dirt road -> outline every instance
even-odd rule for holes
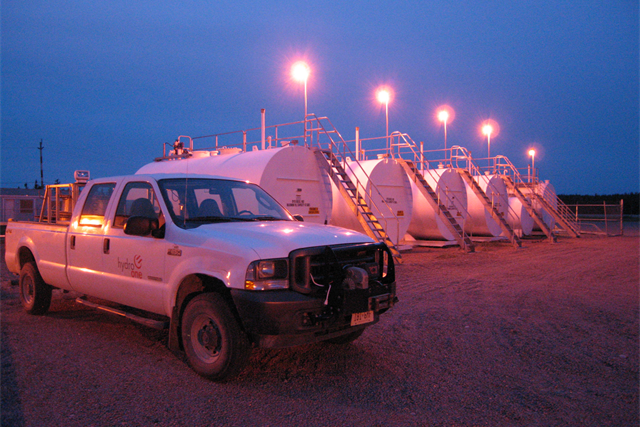
[[[2,425],[48,426],[238,425],[371,426],[455,425],[520,426],[638,426],[639,239],[636,232],[633,237],[561,239],[556,244],[527,240],[518,251],[505,243],[480,244],[477,253],[465,254],[456,249],[417,249],[404,254],[405,262],[397,268],[400,303],[351,346],[311,345],[286,350],[254,350],[248,368],[234,381],[220,385],[199,377],[165,348],[166,334],[78,305],[56,293],[50,312],[44,316],[28,316],[20,307],[17,288],[10,286],[4,264],[2,282]]]

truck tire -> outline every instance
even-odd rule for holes
[[[21,269],[19,281],[20,297],[23,307],[27,313],[35,315],[41,315],[46,313],[50,307],[52,295],[52,287],[46,284],[43,280],[34,262],[26,262]]]
[[[328,339],[324,342],[341,345],[348,344],[354,341],[360,337],[364,333],[365,328],[337,337]]]
[[[243,368],[250,354],[250,344],[245,334],[241,329],[231,310],[221,295],[214,293],[207,293],[196,296],[188,303],[183,314],[181,324],[181,336],[188,364],[195,372],[204,377],[216,381],[223,381],[231,378],[239,373]]]

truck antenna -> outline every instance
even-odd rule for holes
[[[43,158],[42,151],[44,147],[43,146],[43,142],[41,138],[40,143],[38,149],[39,151],[40,149],[40,169],[41,181],[40,188],[44,188],[43,181]]]

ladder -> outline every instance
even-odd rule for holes
[[[384,242],[389,248],[394,258],[400,263],[402,263],[402,258],[400,253],[374,214],[371,210],[342,165],[334,153],[330,150],[316,148],[312,148],[316,157],[318,164],[326,170],[362,226],[366,234],[373,239],[379,242]]]
[[[551,229],[547,226],[542,217],[534,208],[532,204],[524,195],[509,176],[505,175],[500,175],[510,192],[517,197],[532,218],[549,239],[552,243],[556,241],[556,237]]]
[[[505,219],[502,213],[497,210],[491,201],[475,179],[474,180],[468,169],[457,169],[458,172],[476,195],[481,202],[492,217],[499,225],[505,235],[516,248],[523,246],[521,242]]]
[[[430,204],[434,210],[440,217],[445,225],[455,237],[460,247],[467,252],[475,252],[475,247],[469,237],[455,219],[444,204],[440,203],[439,197],[426,181],[421,173],[417,169],[412,161],[407,160],[397,157],[396,159],[403,168],[409,177],[416,185],[422,194]]]
[[[46,186],[39,221],[43,223],[69,224],[75,205],[79,197],[81,189],[85,186],[85,182],[76,182],[67,184],[54,184]]]

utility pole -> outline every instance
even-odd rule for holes
[[[42,151],[44,147],[43,146],[43,142],[41,138],[41,140],[38,148],[40,151],[40,167],[41,183],[40,188],[44,188],[43,183],[43,160]]]

